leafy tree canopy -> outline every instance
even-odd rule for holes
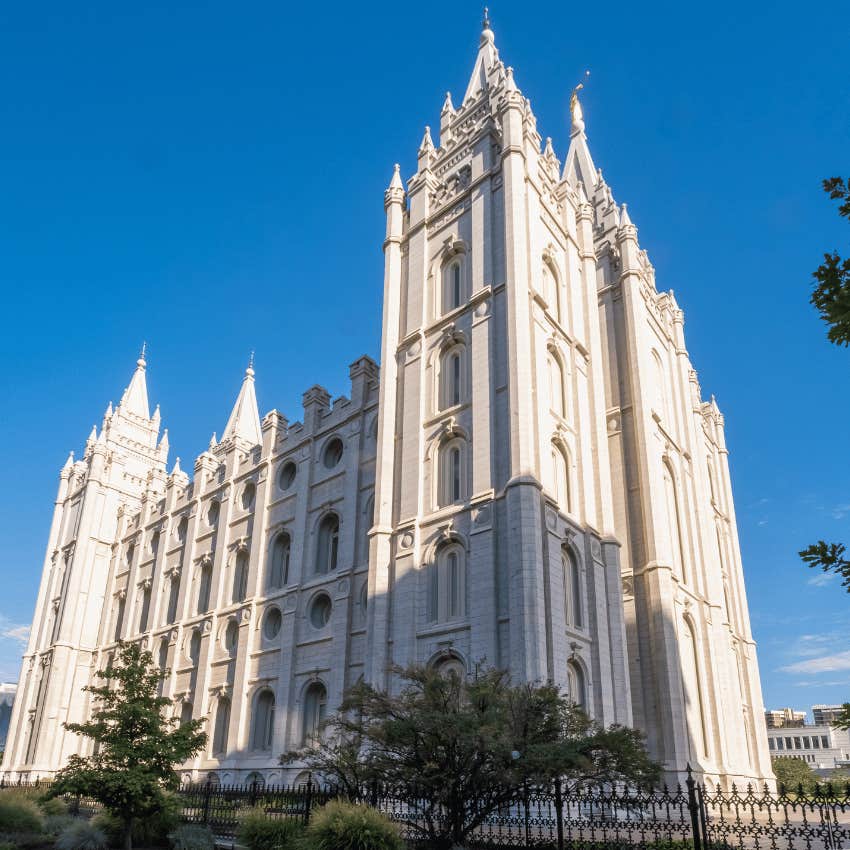
[[[403,686],[398,694],[391,694],[361,682],[348,692],[338,714],[331,718],[323,742],[311,751],[283,756],[305,758],[309,766],[326,780],[356,795],[374,782],[389,787],[419,808],[421,822],[410,821],[435,848],[463,845],[465,838],[497,809],[519,803],[530,788],[543,787],[551,791],[555,781],[567,788],[589,783],[624,780],[646,786],[657,782],[660,768],[648,756],[640,732],[620,726],[600,727],[553,685],[511,684],[505,671],[480,669],[470,680],[453,674],[443,675],[429,667],[413,666],[395,671]]]
[[[155,816],[166,806],[166,793],[179,787],[179,777],[175,768],[201,750],[206,742],[206,734],[201,731],[203,721],[197,720],[178,725],[175,719],[166,714],[171,701],[158,695],[158,686],[166,672],[154,667],[151,654],[137,645],[119,643],[117,661],[95,674],[104,684],[87,686],[93,706],[91,719],[84,723],[66,723],[64,728],[95,741],[94,753],[89,756],[72,755],[66,767],[59,772],[49,792],[52,797],[65,794],[88,796],[97,800],[124,824],[125,847],[130,850],[132,843],[132,827],[135,820]]]
[[[771,758],[772,765],[779,787],[788,791],[798,791],[801,787],[804,793],[809,793],[814,790],[818,780],[808,763],[801,759],[787,756]]]
[[[837,252],[824,254],[824,261],[813,274],[816,284],[811,297],[811,301],[829,327],[827,336],[832,343],[845,346],[850,344],[850,257],[842,259]],[[845,181],[838,177],[833,177],[823,181],[823,187],[832,199],[840,201],[838,212],[840,216],[850,219],[850,178]]]

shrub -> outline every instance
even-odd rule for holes
[[[244,817],[237,831],[237,842],[244,845],[250,850],[283,850],[288,847],[292,847],[301,837],[305,829],[300,821],[291,819],[271,819],[262,810],[254,809]]]
[[[174,850],[214,850],[215,844],[215,838],[209,827],[205,825],[182,825],[168,834],[169,843]]]
[[[77,819],[64,830],[58,837],[55,844],[56,850],[105,850],[107,846],[107,838],[103,831],[94,823],[83,819]]]
[[[367,806],[348,803],[341,801],[332,801],[316,811],[312,818],[306,834],[307,842],[310,850],[404,850],[404,843],[396,826],[383,814]]]
[[[0,833],[41,833],[43,829],[43,815],[34,799],[12,792],[6,792],[0,795]]]
[[[55,836],[60,834],[73,824],[79,819],[69,814],[47,815],[44,819],[44,833]]]
[[[65,801],[59,798],[41,798],[37,801],[40,809],[45,816],[52,816],[67,815],[69,811],[69,807]]]
[[[134,845],[143,847],[154,846],[165,846],[167,842],[167,836],[180,825],[181,801],[174,795],[169,795],[167,805],[160,813],[147,818],[134,821],[132,832],[132,841]],[[109,845],[115,847],[123,847],[124,837],[124,825],[121,819],[106,811],[102,811],[94,818],[94,822],[106,835]]]

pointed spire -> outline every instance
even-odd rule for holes
[[[73,467],[74,463],[74,452],[71,450],[66,461],[62,468],[62,473],[69,473]]]
[[[178,455],[175,460],[174,466],[171,473],[172,477],[174,475],[182,474],[182,470],[180,466],[180,459]]]
[[[445,100],[443,106],[441,110],[441,116],[447,114],[453,115],[455,113],[455,109],[453,105],[450,91],[447,90]]]
[[[488,87],[487,75],[498,63],[498,52],[495,46],[495,38],[490,23],[488,11],[485,7],[477,58],[463,99],[463,104]]]
[[[553,148],[552,141],[551,137],[546,137],[546,141],[544,151],[544,157],[555,157],[555,153]]]
[[[162,454],[166,456],[168,452],[169,446],[168,429],[167,428],[163,430],[163,435],[160,441],[159,445],[159,449]]]
[[[432,153],[435,149],[430,132],[430,126],[426,125],[422,141],[418,153],[420,157],[426,154]]]
[[[145,358],[146,344],[144,342],[136,365],[136,369],[127,388],[122,396],[120,403],[123,412],[128,412],[145,419],[150,419],[150,415],[145,375],[146,363]]]
[[[262,442],[261,427],[254,385],[254,370],[250,363],[246,370],[241,389],[224,431],[222,439],[237,438],[248,441],[255,445]]]
[[[633,226],[632,222],[629,216],[626,203],[621,204],[620,227]]]
[[[111,399],[104,414],[104,419],[110,419],[113,414],[113,405]]]
[[[98,437],[96,425],[93,425],[92,429],[89,436],[87,440],[87,444],[96,442]]]
[[[212,451],[218,444],[216,432],[213,432],[208,446],[208,450]]]
[[[403,184],[400,175],[400,166],[397,162],[394,166],[394,172],[387,191],[399,189],[403,191]]]

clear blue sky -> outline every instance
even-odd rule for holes
[[[384,191],[396,160],[410,176],[425,123],[436,127],[446,89],[461,97],[474,61],[482,11],[477,3],[455,3],[427,15],[421,3],[49,3],[0,5],[0,280],[3,296],[0,372],[4,479],[0,491],[0,679],[17,678],[21,628],[31,620],[59,468],[128,382],[141,339],[148,339],[149,389],[186,469],[225,422],[251,349],[255,349],[261,413],[275,407],[298,420],[301,392],[318,381],[335,395],[347,392],[347,365],[363,352],[379,357]],[[850,250],[850,232],[819,187],[823,176],[850,174],[849,8],[845,2],[672,4],[490,3],[497,45],[562,159],[567,148],[567,96],[585,68],[593,70],[583,101],[591,149],[620,203],[625,200],[663,288],[673,288],[686,313],[687,342],[705,394],[714,393],[726,416],[740,533],[766,702],[772,706],[850,699],[850,595],[808,573],[794,553],[820,536],[850,540],[850,501],[848,440],[850,351],[832,348],[807,301],[810,275],[826,249]]]

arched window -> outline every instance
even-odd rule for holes
[[[158,553],[160,538],[160,531],[155,531],[152,535],[150,541],[150,551],[153,558],[156,558]]]
[[[321,734],[321,726],[326,716],[327,704],[327,692],[325,686],[320,682],[313,682],[308,687],[304,696],[304,705],[302,739],[302,745],[313,745],[319,742]]]
[[[464,617],[466,612],[465,591],[466,587],[465,564],[465,551],[459,544],[450,544],[439,549],[434,563],[430,569],[429,608],[429,621],[434,622],[446,622]]]
[[[585,679],[583,671],[581,667],[577,662],[570,660],[567,664],[567,673],[569,697],[574,703],[583,709],[587,710],[587,697]]]
[[[652,353],[655,385],[654,392],[655,403],[654,404],[656,414],[669,426],[669,420],[667,408],[667,395],[666,374],[661,357],[657,351],[653,348]]]
[[[242,508],[247,511],[251,509],[253,506],[256,493],[256,486],[253,482],[249,481],[245,485],[242,491],[241,500]]]
[[[339,465],[342,459],[344,452],[344,448],[342,440],[337,437],[333,437],[327,444],[324,450],[323,457],[324,466],[328,469],[332,469]]]
[[[177,613],[180,584],[180,577],[179,573],[174,573],[169,582],[169,591],[166,620],[166,624],[173,624],[177,618]]]
[[[149,581],[142,586],[142,593],[140,605],[139,632],[143,632],[147,630],[151,598],[151,586]]]
[[[559,323],[561,321],[560,289],[558,279],[552,267],[548,262],[544,262],[542,269],[543,294],[548,306],[550,312]]]
[[[244,601],[247,595],[247,591],[249,560],[248,552],[241,548],[236,555],[234,567],[232,594],[232,603],[240,602]]]
[[[552,467],[554,478],[554,494],[558,504],[566,513],[571,513],[573,509],[571,498],[570,475],[570,465],[566,450],[558,442],[553,442],[551,446]]]
[[[462,660],[454,654],[449,654],[438,658],[432,665],[434,670],[440,675],[447,678],[456,677],[461,681],[466,679],[466,669]]]
[[[552,349],[548,349],[547,360],[550,408],[559,418],[564,418],[566,414],[565,389],[564,370],[559,356]]]
[[[121,596],[118,596],[115,601],[115,616],[113,632],[113,640],[118,641],[121,637],[125,608],[125,597]]]
[[[196,613],[200,615],[209,611],[212,577],[212,565],[209,561],[205,561],[200,567],[198,592]]]
[[[441,410],[460,404],[464,398],[464,382],[463,371],[464,345],[455,345],[441,354],[439,369],[439,401]]]
[[[706,457],[706,466],[710,491],[710,497],[713,504],[717,501],[714,477],[712,468],[711,457]]]
[[[332,513],[325,516],[320,523],[318,531],[316,562],[316,573],[324,574],[336,569],[338,562],[339,538],[339,517]]]
[[[246,778],[246,785],[253,786],[259,789],[265,788],[266,780],[262,773],[253,770]]]
[[[188,701],[184,701],[181,705],[181,709],[179,722],[181,726],[192,721],[193,717],[193,704]]]
[[[369,533],[374,523],[374,513],[375,509],[374,498],[374,493],[371,493],[367,498],[363,512],[363,518],[360,549],[361,549],[361,562],[365,564],[368,563],[369,553]]]
[[[574,553],[569,547],[565,546],[562,549],[562,564],[566,612],[565,610],[567,624],[575,628],[583,628],[583,610],[580,569]]]
[[[176,530],[177,541],[182,544],[186,541],[188,530],[188,518],[184,516],[180,520]]]
[[[459,307],[463,300],[463,279],[461,261],[459,257],[445,267],[444,271],[443,292],[443,303],[444,307],[443,312],[448,312]]]
[[[223,755],[227,752],[228,734],[230,722],[231,708],[231,702],[229,698],[223,696],[218,699],[216,710],[216,714],[213,741],[213,749],[212,751],[214,755]]]
[[[464,501],[466,497],[465,474],[465,442],[460,438],[454,438],[444,443],[439,449],[438,488],[438,505],[442,507]]]
[[[160,640],[157,660],[158,666],[162,675],[158,684],[158,694],[161,698],[166,691],[167,681],[165,674],[167,667],[169,645],[168,638],[165,637]]]
[[[190,660],[194,666],[198,665],[200,658],[202,636],[199,629],[194,629],[192,632],[189,643],[188,654]]]
[[[692,747],[691,756],[707,755],[706,738],[707,740],[703,700],[700,684],[701,668],[699,661],[696,634],[692,621],[685,616],[682,620],[682,647],[681,652],[683,697],[689,729],[689,741]]]
[[[275,698],[271,690],[265,689],[258,693],[254,703],[253,724],[251,743],[252,749],[258,751],[268,751],[272,749],[275,709]]]
[[[268,590],[275,590],[284,587],[289,581],[289,571],[291,544],[290,536],[285,532],[281,532],[273,540],[267,586]]]
[[[210,527],[213,528],[217,525],[220,513],[220,504],[217,500],[213,500],[210,504],[207,513],[207,522]]]
[[[682,532],[680,508],[674,474],[670,464],[666,458],[662,461],[666,503],[668,518],[668,525],[674,573],[687,583],[687,576],[685,572],[685,555]]]

